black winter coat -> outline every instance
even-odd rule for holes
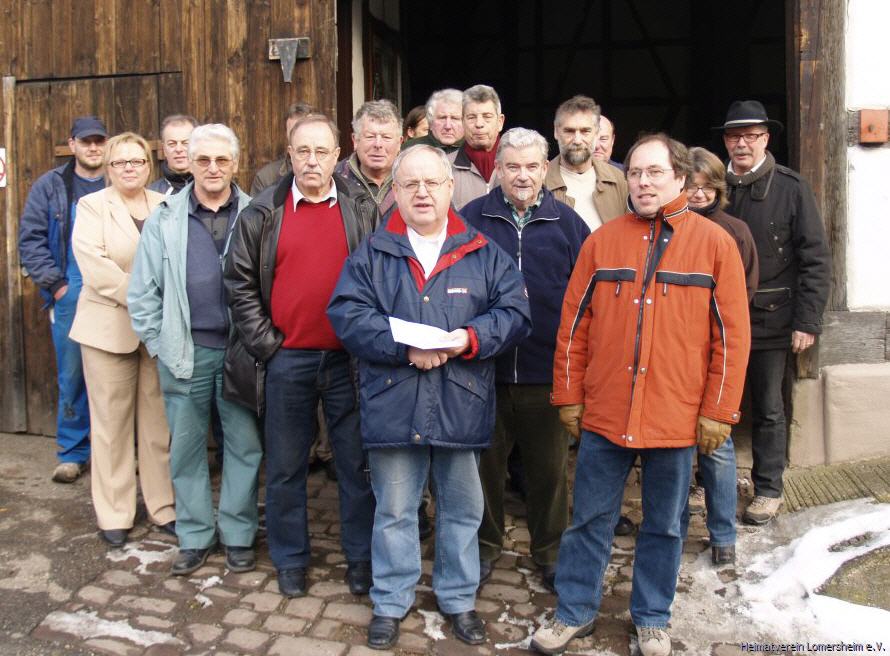
[[[827,300],[830,283],[830,259],[823,225],[811,187],[797,172],[776,163],[771,154],[767,152],[767,161],[754,173],[741,176],[727,175],[729,202],[726,212],[744,221],[750,229],[755,241],[759,263],[759,285],[751,303],[752,349],[789,348],[792,329],[816,335],[822,333],[822,316]]]

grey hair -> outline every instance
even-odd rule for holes
[[[190,159],[195,157],[200,144],[207,141],[225,141],[229,143],[231,154],[233,160],[238,160],[240,155],[240,143],[238,138],[235,134],[232,129],[225,125],[217,123],[218,124],[206,124],[198,126],[193,130],[189,139],[189,143],[188,154]]]
[[[463,99],[463,94],[460,90],[452,88],[446,88],[434,92],[429,98],[426,104],[426,115],[428,121],[431,125],[435,117],[435,112],[437,105],[443,102],[449,104],[454,104],[462,107]]]
[[[497,152],[495,158],[496,162],[501,162],[504,150],[508,148],[520,149],[530,147],[537,147],[541,154],[542,161],[547,161],[548,157],[548,141],[540,134],[534,130],[520,127],[516,127],[507,131],[501,136]]]
[[[430,152],[437,156],[445,169],[446,179],[453,180],[452,164],[442,149],[424,144],[418,144],[401,151],[397,156],[393,164],[392,171],[392,178],[398,185],[397,178],[398,171],[403,160],[411,154],[418,154],[421,152]]]
[[[494,104],[496,113],[501,115],[501,105],[499,97],[496,91],[490,86],[482,84],[477,84],[465,90],[462,96],[462,103],[464,111],[466,111],[466,106],[470,103],[478,103],[491,102]]]
[[[352,123],[352,132],[357,135],[361,133],[362,120],[367,119],[375,122],[384,123],[388,123],[393,122],[397,124],[399,132],[401,132],[402,126],[402,120],[399,111],[393,102],[385,99],[364,102],[356,113]]]
[[[598,124],[601,114],[601,108],[592,98],[582,95],[576,95],[562,103],[557,109],[554,121],[554,126],[559,127],[566,116],[570,116],[579,113],[592,113],[594,117],[594,123]]]

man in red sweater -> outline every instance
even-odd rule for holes
[[[294,172],[263,192],[242,212],[226,266],[226,280],[233,320],[246,349],[265,367],[266,512],[269,553],[278,572],[279,591],[286,597],[304,596],[306,589],[306,570],[310,557],[306,489],[309,450],[314,439],[315,413],[320,398],[323,405],[338,477],[342,547],[347,561],[346,579],[352,594],[367,594],[371,582],[370,553],[374,503],[361,446],[358,411],[349,359],[324,312],[347,255],[376,227],[378,212],[373,199],[332,174],[339,154],[337,126],[324,116],[315,114],[299,120],[291,130],[288,151]]]

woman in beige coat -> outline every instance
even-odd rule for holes
[[[174,497],[169,470],[169,435],[156,365],[131,327],[126,304],[126,294],[142,224],[164,197],[145,188],[152,175],[151,152],[145,138],[128,131],[109,139],[105,152],[107,189],[84,196],[78,204],[72,239],[73,250],[83,278],[83,286],[69,337],[80,343],[92,423],[91,491],[101,537],[113,547],[123,546],[136,515],[136,448],[142,493],[150,519],[165,531],[175,535]]]

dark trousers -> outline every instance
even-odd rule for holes
[[[549,398],[551,389],[550,385],[521,385],[506,384],[497,386],[497,420],[491,447],[483,452],[480,459],[480,474],[485,500],[485,509],[479,533],[480,559],[495,560],[500,556],[504,534],[504,511],[503,506],[507,461],[514,444],[518,447],[526,477],[528,517],[528,527],[531,538],[531,556],[538,565],[552,565],[556,562],[561,536],[568,522],[567,464],[568,441],[559,421],[558,410],[550,404]]]
[[[319,397],[323,405],[338,477],[341,545],[348,562],[371,561],[371,534],[374,515],[374,502],[362,447],[357,402],[350,372],[348,355],[343,351],[324,351],[280,348],[267,364],[265,432],[266,456],[266,521],[270,556],[276,568],[281,570],[307,566],[310,558],[306,484],[310,449],[316,437],[316,415]]]
[[[751,402],[752,424],[752,450],[753,458],[752,477],[755,495],[776,498],[781,497],[783,489],[782,478],[786,462],[787,432],[783,392],[783,386],[789,349],[751,350],[747,373]]]

